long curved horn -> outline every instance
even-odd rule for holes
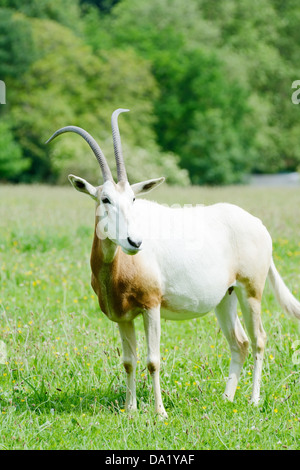
[[[86,140],[96,157],[98,161],[101,168],[104,182],[108,180],[113,181],[113,178],[109,167],[105,157],[102,151],[97,143],[91,135],[83,129],[79,127],[75,126],[66,126],[56,131],[46,142],[46,144],[52,140],[59,135],[66,132],[74,132],[78,134]]]
[[[111,118],[112,132],[114,149],[117,168],[118,181],[128,181],[124,160],[122,150],[120,134],[118,124],[118,117],[120,113],[130,111],[127,109],[123,109],[121,108],[114,111]]]

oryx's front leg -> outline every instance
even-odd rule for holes
[[[134,324],[133,322],[118,323],[118,325],[122,342],[123,354],[123,364],[126,371],[127,376],[127,380],[126,399],[125,408],[127,411],[136,410],[137,406],[136,399],[136,365],[137,361],[136,348],[136,340]]]
[[[148,351],[147,362],[147,366],[152,378],[153,387],[154,391],[155,403],[155,412],[164,417],[167,417],[167,414],[164,408],[161,395],[159,372],[160,374],[160,334],[161,330],[160,321],[160,308],[159,306],[146,311],[143,315]]]

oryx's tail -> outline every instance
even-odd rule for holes
[[[300,303],[293,295],[286,285],[278,272],[272,258],[271,264],[269,270],[268,276],[274,291],[276,299],[287,314],[300,320]]]

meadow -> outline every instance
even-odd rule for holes
[[[299,449],[300,425],[299,380],[299,324],[286,316],[276,302],[270,288],[266,286],[263,304],[263,323],[268,336],[263,372],[261,401],[258,407],[249,406],[253,370],[252,351],[245,362],[234,403],[225,402],[222,398],[230,361],[229,348],[212,312],[200,319],[183,322],[162,321],[161,356],[161,382],[168,419],[160,419],[155,415],[151,381],[147,372],[145,338],[141,317],[136,320],[138,348],[137,388],[138,411],[130,416],[124,412],[125,380],[118,329],[100,311],[90,284],[89,259],[94,227],[94,204],[89,198],[74,191],[71,187],[25,186],[1,185],[0,191],[0,449],[91,449],[163,449],[167,450],[226,449]],[[154,199],[169,204],[229,202],[236,203],[262,219],[273,237],[275,263],[284,280],[295,295],[300,299],[300,191],[296,188],[259,188],[244,186],[221,188],[171,188],[164,186],[149,195]]]

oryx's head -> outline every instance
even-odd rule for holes
[[[82,178],[73,175],[69,175],[69,179],[72,185],[79,191],[89,195],[97,202],[96,215],[96,228],[98,237],[103,239],[107,238],[121,247],[124,252],[128,254],[136,254],[142,247],[142,240],[139,231],[138,222],[134,217],[134,206],[135,196],[149,192],[155,187],[163,182],[164,178],[153,179],[130,185],[128,181],[127,175],[122,152],[121,142],[118,124],[118,117],[120,113],[130,111],[126,109],[117,109],[112,115],[111,119],[113,140],[117,171],[118,183],[114,182],[111,172],[104,155],[97,142],[93,139],[89,133],[79,127],[71,126],[64,127],[55,132],[46,143],[50,142],[54,138],[59,135],[66,132],[75,132],[85,139],[94,153],[99,163],[102,172],[103,180],[103,185],[95,187]]]

